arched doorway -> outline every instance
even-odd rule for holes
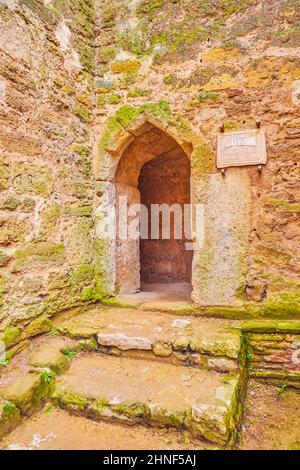
[[[115,175],[117,228],[116,245],[116,285],[118,293],[133,293],[143,289],[147,290],[149,285],[182,283],[190,285],[191,280],[193,252],[187,249],[186,243],[190,240],[188,227],[190,215],[188,206],[191,201],[190,180],[191,176],[190,159],[177,142],[164,131],[149,123],[145,123],[121,156]],[[127,227],[139,225],[140,230],[135,238],[125,237],[121,226],[124,222],[124,215],[127,210],[126,219]],[[147,209],[147,214],[137,208],[140,203]],[[143,223],[147,220],[147,234],[144,229],[146,225],[140,225],[143,216]],[[157,227],[153,225],[158,222]]]

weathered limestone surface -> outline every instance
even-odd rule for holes
[[[20,422],[20,412],[18,408],[12,403],[1,399],[0,404],[0,439],[8,434],[17,427]]]
[[[25,413],[39,404],[44,395],[44,386],[41,374],[34,372],[28,373],[16,380],[11,384],[7,386],[0,390],[1,396],[6,400],[15,404],[19,410],[23,413]]]
[[[74,360],[68,373],[57,382],[52,398],[63,408],[77,413],[81,413],[93,419],[113,419],[131,423],[140,422],[157,426],[169,426],[179,428],[183,427],[189,429],[194,436],[225,447],[231,444],[235,435],[235,425],[237,416],[236,397],[238,393],[238,378],[233,376],[222,376],[214,372],[188,369],[180,366],[167,365],[140,360],[137,364],[135,359],[106,357],[95,354],[87,358],[79,357]]]
[[[3,1],[0,6],[0,120],[1,124],[0,141],[0,315],[1,329],[12,322],[17,323],[21,330],[34,318],[40,315],[47,316],[96,297],[101,298],[107,291],[102,282],[102,269],[99,262],[95,268],[96,251],[100,250],[94,233],[93,198],[95,187],[92,176],[92,162],[91,151],[93,143],[90,126],[95,101],[93,92],[95,60],[93,47],[95,20],[94,1],[43,2],[38,1]],[[43,327],[38,333],[44,332]]]
[[[237,369],[239,361],[243,359],[242,354],[242,340],[240,331],[231,327],[227,322],[222,322],[197,319],[192,317],[173,316],[166,313],[152,312],[144,312],[137,310],[112,308],[106,309],[97,308],[88,312],[57,324],[57,329],[60,333],[76,339],[83,338],[97,338],[98,347],[102,351],[110,354],[154,358],[169,358],[170,362],[183,364],[225,372]]]
[[[29,359],[29,363],[33,366],[43,368],[48,368],[52,370],[56,373],[60,373],[64,371],[68,368],[69,364],[67,357],[58,350],[56,348],[52,348],[46,345],[42,348],[34,353]]]
[[[139,137],[146,120],[151,121],[151,126],[172,137],[191,159],[193,200],[206,206],[205,244],[203,250],[195,253],[193,264],[193,299],[203,305],[235,306],[252,300],[267,315],[279,315],[282,309],[287,317],[299,315],[300,265],[299,242],[299,172],[298,163],[300,127],[299,100],[300,63],[299,54],[299,5],[293,0],[231,0],[227,2],[161,1],[90,0],[82,1],[3,0],[0,5],[0,291],[0,319],[3,336],[8,325],[22,329],[38,316],[47,317],[71,307],[105,298],[116,291],[116,246],[109,240],[101,240],[99,227],[107,208],[111,215],[109,226],[115,222],[113,183],[118,164],[124,152]],[[257,118],[266,130],[269,162],[261,174],[254,168],[230,169],[224,179],[215,166],[216,133],[223,124],[226,131],[254,127]]]

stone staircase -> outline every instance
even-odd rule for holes
[[[2,419],[0,411],[0,436],[1,432],[1,418],[7,429],[12,429],[14,425],[3,412],[8,402],[16,408],[16,413],[27,414],[40,402],[51,399],[53,403],[73,414],[79,414],[93,420],[160,428],[173,428],[179,432],[189,433],[192,439],[199,439],[199,447],[203,446],[203,441],[220,448],[233,448],[241,421],[247,371],[244,345],[239,323],[222,320],[212,320],[137,309],[116,308],[100,306],[94,309],[55,323],[56,335],[43,337],[13,359],[12,368],[0,379],[0,396],[2,400]]]
[[[141,423],[145,425],[173,427],[189,431],[193,437],[204,440],[224,448],[232,447],[240,423],[246,373],[241,334],[239,328],[233,328],[229,322],[174,315],[131,309],[108,308],[103,310],[98,308],[58,324],[57,328],[60,334],[65,335],[80,342],[82,348],[93,349],[94,353],[78,355],[73,361],[68,373],[57,380],[53,398],[58,405],[71,411],[83,413],[86,417],[97,420],[104,419],[117,420],[127,424]]]

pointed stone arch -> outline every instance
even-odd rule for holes
[[[239,169],[239,177],[234,168],[230,170],[225,180],[217,171],[215,165],[215,152],[200,133],[193,130],[186,119],[172,110],[167,102],[161,101],[157,103],[149,103],[136,107],[124,105],[112,116],[107,119],[94,149],[94,172],[96,183],[95,210],[96,222],[96,237],[98,241],[100,270],[107,286],[107,290],[113,294],[117,293],[116,233],[115,232],[117,220],[116,207],[116,179],[117,169],[124,154],[131,144],[143,134],[146,129],[154,128],[176,142],[190,160],[191,172],[191,203],[205,205],[204,247],[194,253],[192,272],[193,300],[204,305],[228,305],[236,302],[237,296],[245,279],[245,266],[244,261],[248,252],[248,234],[244,215],[249,213],[251,192],[249,175],[245,169]],[[225,219],[228,226],[219,230],[218,226],[222,221],[222,204],[226,206],[227,213]],[[103,220],[107,221],[109,236],[103,241]],[[127,288],[132,291],[139,282],[137,278],[132,285]],[[230,232],[231,241],[228,237],[223,240],[224,230]],[[221,258],[222,266],[218,265]]]
[[[96,180],[105,181],[113,181],[117,166],[123,153],[130,143],[143,132],[145,126],[149,125],[155,127],[164,132],[176,141],[186,154],[191,159],[191,163],[195,170],[202,174],[208,172],[215,171],[215,156],[214,152],[206,142],[201,134],[195,134],[191,128],[187,120],[179,115],[172,112],[167,102],[162,101],[158,103],[148,104],[137,107],[125,105],[106,121],[104,129],[100,138],[96,145],[94,171]]]

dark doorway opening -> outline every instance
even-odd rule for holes
[[[142,204],[148,208],[148,225],[149,239],[140,239],[140,272],[142,284],[173,283],[191,283],[193,251],[186,250],[186,240],[184,233],[184,205],[190,204],[190,180],[191,172],[189,159],[178,145],[176,148],[165,154],[159,155],[143,165],[140,174],[138,184]],[[180,205],[182,213],[182,231],[183,235],[181,239],[175,239],[174,226],[174,213],[170,213],[170,239],[163,239],[162,226],[163,217],[161,212],[159,219],[159,239],[151,239],[151,208],[152,204],[166,204],[170,207],[175,204]]]

